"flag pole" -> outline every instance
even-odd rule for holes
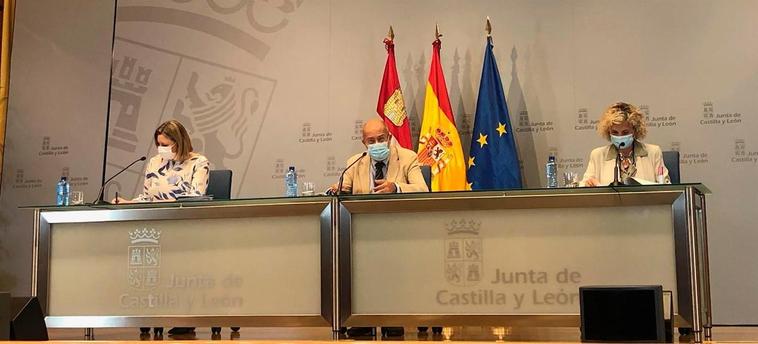
[[[385,44],[385,48],[388,52],[392,45],[393,47],[394,45],[394,32],[392,27],[390,24],[389,30],[386,37],[383,41],[383,43]]]
[[[435,24],[435,40],[439,40],[443,35],[439,32],[439,28],[438,24]]]
[[[487,16],[486,19],[486,23],[485,30],[487,34],[487,37],[491,37],[492,28],[491,23],[489,16]]]
[[[412,142],[409,122],[406,111],[401,89],[396,65],[394,47],[394,30],[391,24],[383,41],[387,54],[387,58],[385,66],[376,109],[377,113],[384,121],[392,135],[392,139],[402,147],[407,149],[411,149],[413,144]]]

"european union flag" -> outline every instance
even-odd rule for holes
[[[487,37],[487,41],[479,90],[470,154],[467,164],[467,174],[469,185],[472,190],[499,189],[522,188],[519,162],[516,147],[500,75],[492,49],[493,45],[491,37]]]

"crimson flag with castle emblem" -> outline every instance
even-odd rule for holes
[[[384,41],[385,47],[387,51],[387,58],[377,106],[377,112],[383,119],[389,130],[400,146],[407,149],[412,149],[411,133],[398,76],[395,59],[394,46],[394,34],[391,26],[388,36]]]

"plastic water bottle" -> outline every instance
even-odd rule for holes
[[[62,176],[56,186],[56,206],[68,206],[70,198],[70,185],[65,176]]]
[[[547,186],[549,188],[558,188],[557,168],[555,160],[555,157],[551,155],[548,159],[546,166]]]
[[[298,193],[297,174],[294,166],[290,166],[287,171],[285,175],[285,193],[286,197],[297,197]]]

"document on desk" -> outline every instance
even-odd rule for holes
[[[633,181],[634,180],[641,185],[657,185],[658,183],[651,181],[646,180],[638,177],[632,177]]]

